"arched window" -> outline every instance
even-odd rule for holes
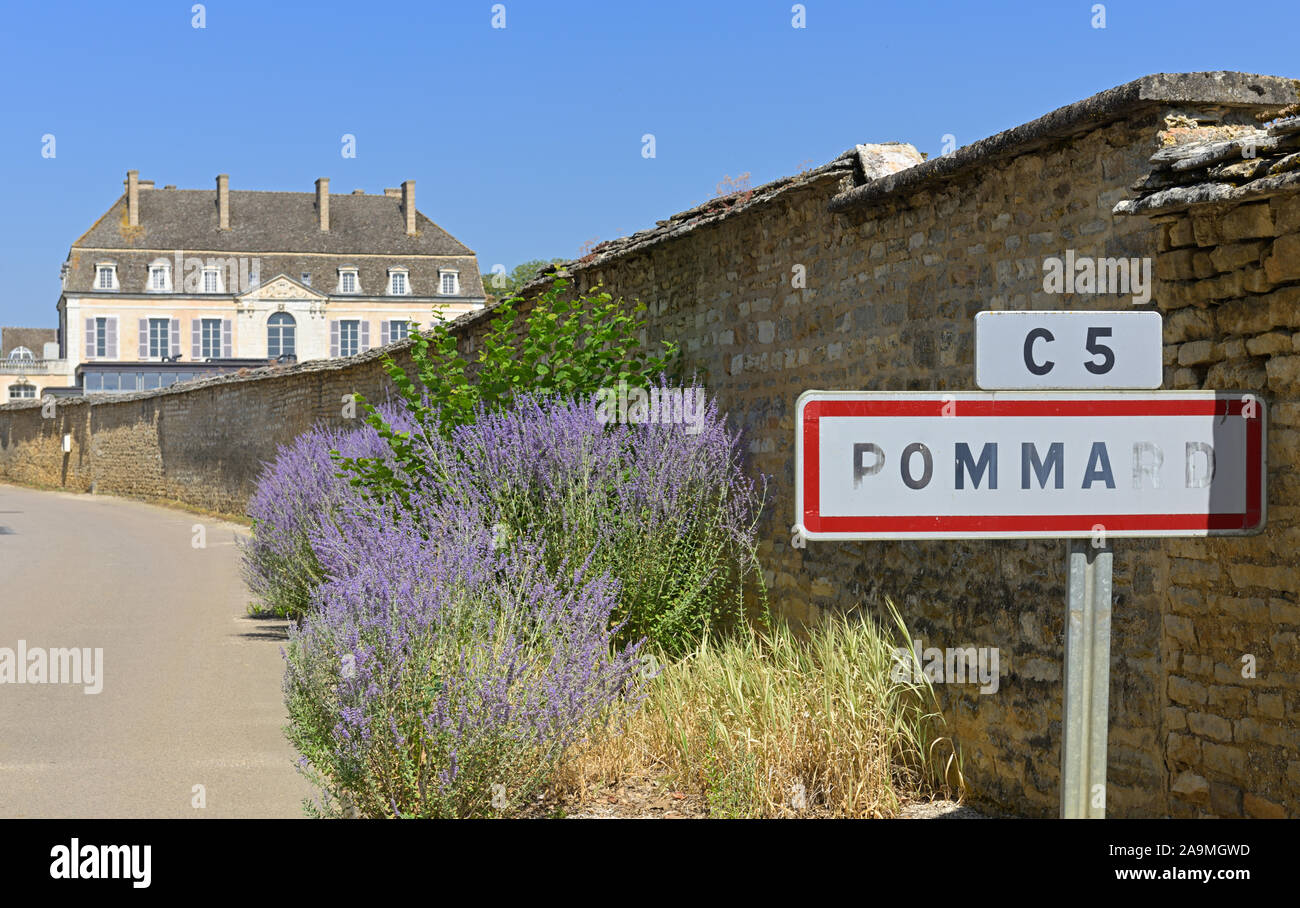
[[[11,361],[35,361],[34,353],[28,348],[20,346],[10,351],[8,358]]]
[[[295,320],[290,314],[283,312],[276,312],[270,316],[268,323],[268,357],[274,358],[284,355],[296,355],[295,330]]]
[[[9,386],[9,400],[30,399],[35,398],[35,386],[28,383],[17,383]]]

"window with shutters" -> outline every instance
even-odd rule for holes
[[[339,356],[351,356],[360,352],[360,320],[340,320],[339,325]]]
[[[268,321],[268,356],[273,358],[281,356],[296,355],[296,326],[295,319],[288,313],[278,312],[273,314]]]
[[[171,319],[167,318],[148,319],[149,348],[149,356],[153,358],[165,357],[170,355],[170,347]]]
[[[118,357],[117,342],[117,317],[95,317],[86,319],[86,326],[83,355],[87,358],[114,358]]]
[[[200,327],[201,332],[200,343],[200,357],[205,358],[218,358],[222,356],[222,319],[202,319]]]

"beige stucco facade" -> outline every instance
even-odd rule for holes
[[[70,371],[66,359],[42,360],[22,361],[0,360],[0,403],[32,397],[37,398],[41,397],[47,387],[62,387],[69,384]]]
[[[317,292],[282,274],[239,295],[97,293],[93,295],[65,296],[59,318],[64,329],[66,362],[127,361],[156,361],[179,354],[183,363],[212,358],[272,358],[288,346],[281,329],[278,350],[272,346],[271,317],[281,313],[292,319],[291,353],[300,361],[364,352],[401,336],[400,326],[412,321],[427,326],[435,320],[455,317],[479,306],[472,303],[425,298],[364,297],[342,299]],[[331,329],[336,322],[356,324],[355,350],[345,342],[331,346]],[[148,337],[150,320],[170,320],[173,324],[162,343]],[[217,337],[204,333],[204,322],[220,323]],[[101,331],[99,318],[107,323]]]

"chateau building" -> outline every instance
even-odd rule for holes
[[[58,337],[66,367],[63,380],[88,392],[146,390],[198,375],[240,366],[351,355],[406,337],[411,321],[425,325],[483,306],[485,299],[475,253],[416,209],[414,180],[378,194],[331,195],[328,178],[317,179],[314,192],[231,191],[228,175],[219,175],[213,190],[158,189],[129,170],[123,195],[71,247],[62,271]]]

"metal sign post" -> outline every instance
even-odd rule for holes
[[[1061,813],[1062,818],[1104,818],[1105,810],[1112,591],[1112,549],[1107,545],[1096,547],[1091,541],[1071,540],[1068,544],[1068,574],[1065,643],[1065,689],[1062,726]]]

